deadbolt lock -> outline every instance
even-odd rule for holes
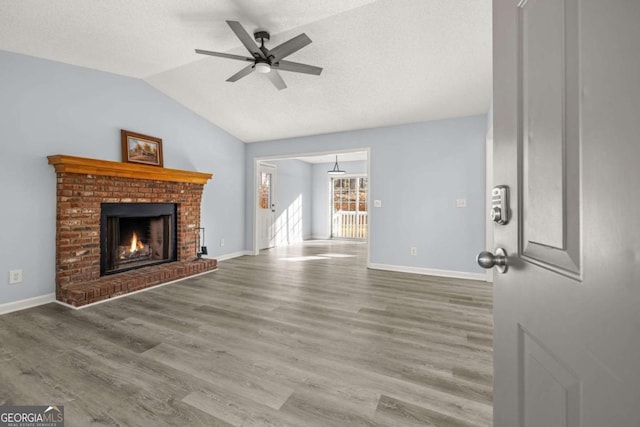
[[[491,206],[490,216],[491,220],[499,224],[504,225],[508,223],[509,219],[508,191],[508,187],[503,185],[493,187],[492,191]]]

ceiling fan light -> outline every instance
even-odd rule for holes
[[[270,72],[271,71],[271,67],[269,64],[265,63],[258,63],[255,65],[255,69],[258,73],[262,73],[265,74]]]

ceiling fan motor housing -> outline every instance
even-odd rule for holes
[[[259,31],[254,32],[254,38],[256,42],[262,42],[265,40],[270,40],[270,34],[266,31],[261,30]]]

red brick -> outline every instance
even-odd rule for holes
[[[216,268],[215,260],[210,260],[194,262],[196,247],[195,229],[200,225],[200,207],[203,185],[113,177],[59,173],[56,182],[57,200],[56,219],[57,223],[56,262],[56,294],[58,299],[74,305],[81,305],[125,293],[133,289],[137,290]],[[99,275],[99,248],[100,206],[101,202],[110,203],[177,203],[177,252],[178,262],[149,267],[130,272],[103,277]],[[66,292],[68,287],[73,287],[74,291]],[[84,292],[90,292],[91,298],[87,297]]]

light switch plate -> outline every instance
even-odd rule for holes
[[[378,208],[382,207],[382,201],[380,200],[374,200],[374,207]]]
[[[467,206],[467,200],[464,198],[459,198],[461,199],[456,199],[456,207],[461,208],[466,208]]]

